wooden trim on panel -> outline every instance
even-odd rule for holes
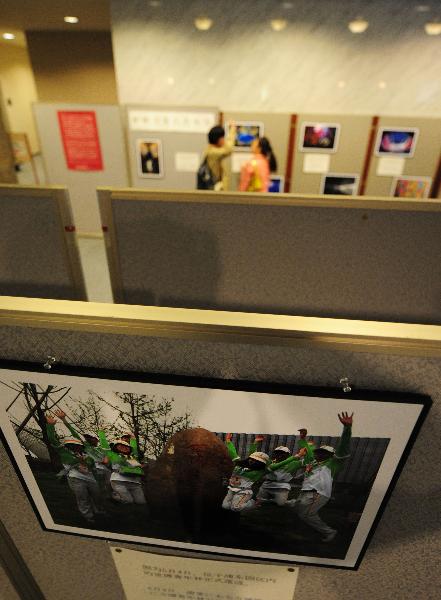
[[[66,187],[57,185],[50,186],[30,185],[8,184],[0,184],[0,196],[27,196],[31,195],[34,197],[44,197],[53,196],[54,193],[61,190],[66,190]]]
[[[269,194],[242,192],[209,192],[196,190],[186,191],[160,190],[152,190],[133,188],[101,188],[97,189],[99,197],[103,191],[110,200],[162,202],[219,204],[270,206],[338,208],[346,209],[377,210],[393,210],[417,212],[441,212],[441,204],[439,200],[425,200],[405,199],[390,197],[378,197],[342,196],[306,194]]]
[[[68,193],[66,189],[62,189],[53,191],[53,197],[57,204],[60,218],[60,226],[62,233],[65,249],[66,261],[78,300],[87,300],[87,294],[84,276],[80,256],[75,228]]]
[[[287,157],[285,175],[284,192],[289,193],[291,188],[292,178],[292,174],[295,151],[295,141],[297,122],[297,114],[290,114],[290,128],[288,140]]]
[[[377,136],[377,132],[379,120],[379,116],[373,116],[372,119],[368,143],[361,178],[360,177],[359,195],[362,196],[364,195],[366,187],[371,163],[373,156],[373,152],[375,141]]]
[[[430,192],[430,198],[436,199],[438,196],[441,189],[441,153],[438,162],[437,169],[433,178],[433,181],[432,186]]]
[[[0,297],[0,326],[28,327],[52,330],[63,330],[161,338],[182,339],[228,343],[316,348],[326,350],[396,354],[415,356],[441,357],[441,326],[376,322],[369,321],[245,313],[220,311],[139,306],[8,297]]]
[[[106,253],[112,291],[114,302],[119,303],[124,303],[124,289],[122,279],[122,274],[118,250],[118,245],[113,216],[112,203],[112,195],[110,190],[102,189],[97,189],[97,196],[100,213]]]

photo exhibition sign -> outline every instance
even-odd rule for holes
[[[82,171],[103,171],[103,163],[95,111],[58,111],[58,118],[67,167],[69,170]]]

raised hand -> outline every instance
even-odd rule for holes
[[[57,423],[57,419],[52,416],[53,415],[47,414],[45,416],[46,422],[50,425],[54,425]]]
[[[257,443],[258,443],[262,442],[265,438],[265,436],[261,435],[256,435],[254,442]]]
[[[340,421],[344,426],[349,425],[351,426],[353,423],[353,413],[349,416],[347,412],[343,412],[338,414],[338,417]]]
[[[66,418],[66,414],[60,409],[58,409],[54,411],[54,412],[56,416],[57,417],[61,420],[64,420]]]
[[[231,433],[227,433],[225,438],[226,442],[231,442],[232,440],[233,434]]]
[[[305,439],[305,438],[307,434],[307,429],[303,428],[302,428],[298,430],[300,433],[300,439]]]
[[[295,457],[300,458],[304,457],[305,456],[307,452],[307,448],[301,448],[295,455]]]

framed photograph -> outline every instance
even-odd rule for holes
[[[263,122],[245,121],[235,121],[236,131],[236,135],[234,143],[234,149],[237,150],[249,151],[253,140],[260,137],[263,137],[264,133],[264,126]],[[227,135],[231,125],[229,122],[227,125]]]
[[[359,183],[359,174],[326,174],[322,176],[320,194],[343,195],[352,196],[357,194]]]
[[[423,199],[429,197],[432,181],[430,177],[401,176],[394,178],[392,185],[391,195],[395,197],[404,198],[410,198]]]
[[[5,362],[0,363],[0,423],[2,439],[43,528],[47,530],[107,539],[262,560],[303,563],[346,568],[357,568],[431,403],[430,397],[401,393],[339,390],[264,383],[100,371],[55,367],[49,372],[34,364]]]
[[[337,151],[340,132],[340,125],[331,123],[321,123],[303,122],[300,131],[300,141],[299,148],[301,152],[312,152],[333,153]]]
[[[419,131],[417,128],[381,127],[378,132],[376,143],[376,156],[396,156],[400,157],[411,158],[414,154]]]
[[[136,139],[136,157],[138,169],[138,176],[145,178],[162,178],[164,174],[162,146],[162,141],[158,139],[148,138]]]
[[[270,180],[270,185],[268,191],[268,192],[273,193],[283,193],[284,191],[284,183],[285,179],[284,176],[276,175],[271,175]]]

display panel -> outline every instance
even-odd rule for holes
[[[357,194],[359,181],[359,176],[356,174],[327,174],[322,177],[320,193],[324,194],[339,195],[346,195],[351,196]]]
[[[417,128],[405,128],[383,127],[378,130],[376,145],[376,156],[399,156],[409,158],[413,157],[419,132]]]
[[[138,168],[138,173],[140,177],[151,178],[162,178],[164,175],[162,144],[161,140],[152,138],[144,138],[136,140],[136,152]]]
[[[236,127],[236,134],[234,144],[234,150],[242,150],[246,151],[249,150],[254,139],[263,137],[264,133],[264,125],[262,122],[248,121],[235,121],[234,124]],[[227,127],[227,134],[232,124],[228,122]]]
[[[429,197],[432,179],[428,177],[411,177],[401,176],[394,179],[392,186],[391,195],[395,197],[404,198],[417,198],[421,199]]]
[[[356,568],[430,404],[428,396],[359,391],[355,394],[321,388],[304,388],[273,384],[65,369],[55,373],[22,363],[4,363],[0,373],[0,422],[5,445],[45,529],[110,539],[252,558]]]
[[[340,133],[340,124],[303,122],[301,127],[300,134],[300,139],[299,150],[305,152],[336,152],[338,147],[338,141]]]

